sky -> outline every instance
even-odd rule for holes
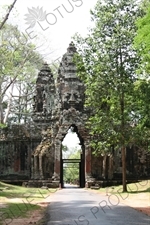
[[[64,146],[68,146],[68,148],[73,148],[77,147],[77,149],[80,149],[82,147],[78,144],[80,143],[79,137],[78,139],[77,134],[69,131],[68,132],[64,138],[64,139],[62,143]]]
[[[71,41],[72,36],[76,33],[78,33],[85,37],[88,32],[88,27],[90,27],[91,21],[90,9],[93,9],[97,1],[98,0],[24,0],[17,0],[15,7],[11,13],[8,22],[18,25],[19,29],[27,34],[32,42],[36,45],[38,49],[48,63],[56,61],[65,53],[68,46]],[[0,0],[0,4],[1,12],[3,5],[8,5],[12,4],[13,0]],[[38,24],[37,22],[34,24],[35,20],[38,20]],[[29,28],[31,24],[33,27]]]
[[[49,63],[60,61],[63,54],[65,54],[71,40],[72,36],[76,33],[78,33],[85,37],[88,32],[88,27],[90,27],[91,22],[90,9],[93,9],[97,1],[98,0],[17,0],[14,8],[9,17],[8,22],[18,26],[18,28],[29,36],[29,40],[34,43],[37,47],[38,51],[42,54],[45,62]],[[79,141],[76,134],[67,134],[63,144],[69,147],[79,147]],[[0,12],[4,17],[7,11],[3,9],[3,5],[4,6],[12,4],[13,0],[0,0]]]

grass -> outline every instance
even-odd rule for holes
[[[141,181],[134,183],[127,184],[127,189],[129,194],[147,193],[150,192],[150,180],[144,180],[146,181]],[[120,194],[118,193],[127,194],[125,193],[121,193],[123,192],[122,185],[118,185],[120,186],[113,186],[104,188],[100,188],[99,191],[100,192],[104,193],[105,192],[107,194]]]
[[[4,198],[10,199],[13,198],[29,199],[34,198],[34,200],[38,200],[46,198],[47,196],[56,191],[56,189],[50,189],[33,188],[29,188],[13,185],[7,184],[0,182],[0,190],[3,190],[1,191],[0,192],[0,200],[4,200]]]
[[[39,209],[43,210],[41,206],[37,205],[38,202],[41,202],[47,198],[50,194],[54,193],[57,189],[53,189],[29,188],[13,185],[8,184],[1,182],[0,183],[0,203],[4,204],[0,207],[0,225],[2,225],[2,221],[4,221],[9,218],[10,222],[13,218],[23,218],[28,216],[28,212]]]
[[[26,202],[22,203],[7,203],[7,207],[5,208],[1,208],[1,216],[3,220],[8,219],[15,219],[19,217],[27,217],[27,212],[39,209],[41,209],[41,206],[39,206],[35,204],[25,203]]]

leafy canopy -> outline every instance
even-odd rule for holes
[[[77,46],[79,55],[76,56],[76,59],[78,74],[85,83],[86,87],[86,106],[92,108],[87,126],[91,129],[91,134],[94,138],[92,142],[92,145],[96,151],[109,151],[111,147],[115,145],[121,146],[129,143],[134,129],[132,125],[135,118],[133,111],[134,105],[133,97],[134,87],[134,82],[136,78],[135,72],[137,68],[139,60],[133,46],[133,41],[136,31],[135,21],[141,13],[137,4],[134,0],[125,1],[121,0],[117,1],[112,0],[98,1],[93,11],[91,11],[92,19],[94,23],[93,28],[90,29],[87,37],[83,38],[77,33],[74,38]]]

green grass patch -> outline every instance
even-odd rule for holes
[[[133,194],[142,193],[146,193],[150,192],[150,180],[144,180],[146,181],[141,181],[134,183],[127,184],[127,188],[129,195],[130,193]],[[104,188],[100,188],[99,191],[100,192],[108,194],[120,194],[118,193],[127,194],[125,193],[121,193],[123,192],[122,185],[118,185],[120,186],[113,186]]]
[[[53,189],[29,188],[24,187],[20,186],[7,184],[2,182],[0,182],[0,203],[4,203],[4,207],[0,207],[0,225],[7,219],[9,219],[10,221],[6,224],[11,224],[11,220],[12,220],[18,218],[22,217],[27,217],[29,213],[27,212],[43,208],[35,203],[41,202],[53,193],[57,191],[57,189]]]
[[[55,192],[58,189],[50,189],[32,188],[28,188],[20,186],[13,185],[7,184],[0,182],[0,197],[11,198],[31,199],[38,200],[43,199],[47,197],[51,194]]]
[[[21,217],[27,217],[27,212],[39,209],[41,209],[41,206],[38,205],[25,202],[21,203],[8,203],[6,208],[1,208],[1,217],[3,217],[3,219],[13,218],[15,219]]]

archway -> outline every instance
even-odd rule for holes
[[[62,188],[67,187],[78,187],[83,188],[85,185],[85,169],[84,171],[85,163],[85,153],[84,142],[83,138],[79,135],[78,129],[76,125],[72,124],[69,128],[62,142],[61,149],[61,161],[60,180],[61,186]]]

